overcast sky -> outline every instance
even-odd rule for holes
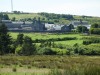
[[[37,12],[46,12],[50,13],[65,14],[80,15],[95,16],[99,16],[100,18],[100,0],[13,0],[13,10],[28,12],[34,12],[32,13]],[[0,12],[9,11],[11,11],[11,0],[0,0]]]

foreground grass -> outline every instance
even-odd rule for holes
[[[42,55],[38,55],[34,56],[0,56],[0,74],[3,75],[100,75],[100,56],[52,56],[46,55],[48,56]]]

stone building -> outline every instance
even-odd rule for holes
[[[2,20],[3,24],[4,22],[6,26],[7,26],[8,30],[13,30],[11,31],[16,30],[22,30],[26,31],[24,30],[29,31],[44,31],[45,27],[46,26],[42,23],[41,23],[39,19],[37,20],[32,21],[34,22],[26,22],[22,21],[24,22],[21,21],[13,22],[9,20]]]
[[[43,24],[40,20],[40,18],[37,19],[39,20],[33,20],[32,27],[33,31],[44,31],[45,29],[45,24]]]
[[[70,32],[71,30],[69,26],[65,25],[64,24],[61,28],[61,32],[62,31]]]
[[[71,24],[76,28],[78,26],[84,26],[88,28],[89,30],[91,25],[86,21],[80,21],[82,20],[78,21],[73,21],[69,24]]]

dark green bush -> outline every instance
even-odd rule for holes
[[[100,43],[100,37],[83,37],[82,40],[83,38],[83,43],[84,45],[88,45],[94,43]]]
[[[15,72],[17,71],[17,68],[13,67],[15,68],[12,68],[12,71]]]
[[[72,40],[76,40],[78,38],[74,37],[65,37],[63,38],[56,38],[44,39],[39,39],[33,40],[33,43],[39,43],[49,41],[61,41]]]

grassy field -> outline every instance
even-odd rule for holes
[[[77,39],[77,40],[63,41],[58,41],[54,43],[59,43],[57,44],[61,43],[59,44],[70,45],[74,45],[75,43],[82,44],[83,39],[82,41],[81,38],[84,37],[80,34],[57,34],[43,33],[22,33],[26,36],[28,36],[32,38],[32,40],[39,39],[47,39],[58,38],[71,37],[76,37]],[[18,34],[20,33],[18,33],[10,32],[9,34],[11,35],[13,39],[16,39]]]
[[[27,36],[31,37],[34,41],[34,39],[44,39],[57,38],[70,37],[76,37],[80,39],[81,38],[83,37],[79,34],[56,34],[44,33],[22,33],[26,36]],[[9,34],[15,39],[17,38],[17,36],[19,33],[10,32]]]
[[[51,56],[47,55],[49,56],[41,55],[42,56],[35,55],[37,56],[0,56],[0,75],[100,75],[100,56]]]
[[[41,17],[39,18],[43,17],[42,18],[44,17],[36,13],[31,13],[29,14],[8,14],[9,18],[12,19],[14,17],[16,17],[16,21],[17,20],[28,18],[32,18],[37,17],[35,18]]]
[[[40,17],[41,19],[45,18],[46,21],[48,18],[49,17],[41,16],[40,14],[36,13],[22,14],[15,14],[13,13],[11,14],[12,13],[8,14],[8,15],[11,20],[14,16],[16,19],[16,20],[25,19],[31,18],[32,20],[35,16],[36,18]],[[74,17],[73,15],[74,19],[79,20],[80,19],[84,21],[84,20],[89,22],[89,24],[98,23],[99,25],[100,21],[100,17],[89,17],[83,18],[83,16],[74,15]],[[69,24],[71,21],[64,18],[57,19],[59,21],[58,24],[63,24],[61,23],[65,24]],[[56,20],[55,19],[50,19],[50,20],[54,21]],[[56,23],[57,22],[55,22],[55,23]]]
[[[73,45],[77,43],[80,44],[84,43],[83,42],[83,40],[77,39],[79,40],[75,40],[65,41],[58,41],[54,43],[58,44],[69,45]]]

